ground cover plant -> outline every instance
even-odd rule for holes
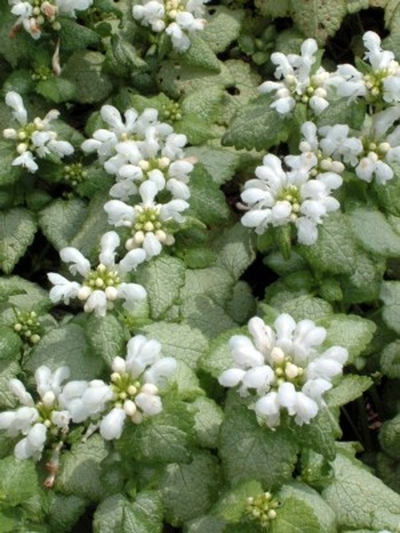
[[[0,0],[1,123],[0,170],[0,532],[193,533],[400,532],[400,80],[400,4],[399,0],[206,2],[200,0]]]

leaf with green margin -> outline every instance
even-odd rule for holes
[[[219,73],[221,69],[220,62],[209,44],[199,35],[195,35],[191,37],[191,45],[184,55],[182,55],[182,62],[188,66],[191,67],[201,68],[212,72]]]
[[[320,320],[333,314],[332,306],[326,301],[307,294],[294,297],[288,299],[280,302],[278,297],[272,298],[269,303],[272,307],[276,307],[280,312],[289,314],[297,321],[307,318],[315,321]]]
[[[58,494],[53,491],[49,493],[48,511],[47,514],[51,530],[60,533],[71,531],[72,527],[83,513],[87,505],[87,499],[74,495],[68,495]]]
[[[205,393],[200,386],[199,380],[194,370],[189,367],[184,361],[178,361],[177,367],[175,372],[170,379],[171,383],[173,380],[179,396],[182,400],[190,401]]]
[[[359,397],[373,385],[373,381],[369,376],[365,376],[352,374],[346,374],[341,379],[338,385],[326,393],[324,397],[326,402],[329,407],[341,407],[353,401]]]
[[[192,300],[195,295],[203,296],[206,295],[211,297],[217,303],[222,305],[231,297],[234,281],[227,269],[222,266],[212,266],[202,269],[187,269],[185,283],[181,291],[181,297],[183,302]]]
[[[391,34],[398,34],[400,30],[400,5],[398,0],[387,0],[384,4],[384,15],[385,27],[390,30]]]
[[[191,193],[190,200],[190,208],[187,212],[188,215],[194,216],[200,220],[205,224],[210,225],[217,225],[225,222],[230,218],[230,213],[225,196],[219,188],[218,184],[214,182],[212,177],[201,163],[197,163],[190,177],[190,189]]]
[[[332,464],[334,471],[334,477],[330,485],[323,490],[322,496],[336,514],[339,528],[367,528],[396,530],[400,521],[400,495],[388,488],[383,482],[368,471],[362,463],[339,448],[336,458]]]
[[[282,504],[277,510],[277,514],[276,518],[272,523],[271,531],[274,533],[296,533],[300,532],[299,525],[301,525],[301,531],[309,533],[336,533],[337,531],[335,514],[317,492],[304,483],[293,481],[292,483],[284,485],[277,496]]]
[[[180,292],[185,280],[185,267],[183,262],[176,258],[168,256],[159,256],[140,269],[137,275],[137,282],[146,287],[151,313],[153,319],[161,319],[172,305],[178,301],[180,297]]]
[[[173,124],[175,133],[178,133],[186,135],[188,143],[194,146],[205,143],[213,136],[210,132],[210,125],[202,120],[201,118],[196,115],[192,114],[185,114],[181,119]],[[187,154],[187,150],[185,150],[185,154]]]
[[[271,16],[273,18],[287,17],[290,16],[290,0],[282,0],[278,3],[270,0],[256,0],[255,3],[256,7],[258,8],[263,15]]]
[[[357,262],[357,245],[350,231],[348,218],[343,213],[334,213],[327,217],[318,229],[318,239],[316,243],[310,246],[302,246],[298,249],[316,271],[327,272],[334,274],[352,274],[355,270]]]
[[[135,501],[131,501],[121,494],[117,494],[110,497],[101,502],[94,513],[93,528],[94,533],[161,533],[163,529],[162,519],[163,515],[162,503],[157,492],[153,491],[143,491],[137,495]]]
[[[355,13],[363,9],[368,9],[370,6],[370,0],[347,0],[347,9],[349,13]]]
[[[202,33],[202,37],[210,46],[214,53],[218,54],[225,51],[233,41],[238,39],[241,29],[241,25],[245,16],[244,10],[232,9],[222,5],[218,5],[214,7],[213,12],[207,21],[207,25]]]
[[[206,515],[188,522],[186,525],[186,533],[221,533],[226,532],[226,523],[224,520],[215,517],[211,515]]]
[[[400,282],[394,281],[383,281],[382,284],[380,294],[380,298],[384,303],[382,310],[382,316],[385,323],[389,328],[393,329],[396,333],[400,333]]]
[[[12,456],[0,460],[0,496],[2,503],[14,506],[21,504],[37,493],[39,489],[39,485],[38,476],[36,470],[35,463],[31,461],[21,461]]]
[[[94,434],[85,442],[81,442],[72,445],[70,450],[64,452],[61,456],[60,469],[56,484],[57,490],[65,494],[71,494],[94,501],[100,501],[107,496],[104,485],[101,481],[102,468],[101,464],[108,454],[108,445],[100,435]]]
[[[27,32],[23,31],[19,32],[15,39],[10,37],[10,32],[12,32],[17,19],[11,12],[9,4],[3,3],[0,6],[0,30],[1,54],[12,67],[15,69],[22,59],[29,59],[32,52],[32,37]]]
[[[252,234],[238,222],[235,225],[225,230],[217,237],[213,246],[218,253],[216,261],[216,265],[226,269],[232,276],[234,280],[238,279],[253,262],[256,256]]]
[[[193,369],[197,368],[199,358],[203,355],[208,348],[208,340],[201,331],[186,324],[179,324],[159,321],[153,324],[143,326],[140,331],[150,339],[154,339],[160,342],[162,346],[162,352],[164,356],[173,357],[179,361],[183,361],[188,366]]]
[[[21,371],[20,366],[16,361],[0,361],[0,409],[11,409],[15,408],[18,402],[14,394],[10,391],[9,387],[9,383],[10,379],[16,378]]]
[[[104,211],[104,205],[109,199],[108,193],[101,192],[92,197],[88,207],[86,219],[70,243],[70,246],[77,247],[84,256],[89,258],[98,254],[99,250],[99,243],[102,235],[111,229],[107,222],[107,217]]]
[[[390,180],[383,186],[374,180],[373,184],[373,190],[377,197],[383,212],[392,214],[396,216],[400,216],[400,204],[399,200],[400,194],[400,180],[396,179]],[[394,175],[398,176],[400,171],[400,167],[395,164],[391,164],[394,171]]]
[[[265,486],[272,490],[280,485],[291,477],[297,458],[298,449],[287,429],[280,427],[273,431],[258,424],[255,414],[243,406],[239,406],[228,411],[221,427],[219,452],[227,479],[233,487],[245,481],[251,479],[259,481]]]
[[[400,340],[396,340],[385,347],[381,354],[380,361],[381,369],[382,373],[386,375],[392,379],[400,379]]]
[[[0,295],[12,305],[17,307],[22,310],[28,311],[33,310],[38,313],[46,311],[52,306],[51,302],[48,296],[48,292],[43,289],[38,285],[18,276],[13,276],[5,278],[0,276]]]
[[[100,53],[93,51],[75,51],[69,58],[63,69],[63,77],[73,83],[76,89],[76,93],[75,100],[82,104],[91,104],[105,100],[112,90],[112,84],[110,79],[102,71],[102,65],[105,57]]]
[[[377,453],[377,459],[376,464],[377,474],[382,481],[393,490],[398,493],[400,492],[400,464],[399,460],[395,460],[383,453]]]
[[[219,466],[214,456],[207,452],[199,452],[194,454],[192,462],[188,464],[181,464],[177,463],[167,466],[163,477],[160,484],[160,491],[163,499],[168,521],[174,526],[195,518],[207,512],[214,500],[218,492],[219,487],[220,471]]]
[[[85,327],[85,337],[91,350],[97,357],[101,357],[104,362],[110,367],[114,358],[118,356],[123,357],[126,351],[125,332],[124,328],[120,321],[112,314],[108,314],[104,317],[96,317],[94,314],[88,317]]]
[[[320,454],[329,460],[334,460],[336,453],[335,444],[335,440],[341,436],[341,430],[338,421],[338,410],[325,408],[322,408],[311,422],[300,427],[293,421],[291,421],[291,430],[297,442],[302,449],[309,448]]]
[[[11,328],[6,326],[0,325],[0,362],[2,363],[9,360],[17,360],[19,359],[22,346],[22,342],[20,338]]]
[[[239,156],[231,151],[224,148],[218,148],[211,146],[204,145],[199,147],[190,147],[184,151],[186,156],[195,156],[217,185],[221,185],[228,181],[233,177],[239,162]]]
[[[104,362],[98,354],[92,352],[85,337],[85,329],[77,324],[69,323],[51,330],[47,334],[43,336],[39,343],[31,353],[29,360],[25,361],[27,370],[33,373],[40,365],[47,365],[53,370],[61,366],[67,365],[71,370],[70,380],[86,379],[91,380],[98,376],[101,372],[104,366]]]
[[[263,258],[263,263],[265,264],[273,270],[280,276],[284,277],[290,274],[296,273],[296,272],[307,269],[307,264],[304,258],[300,255],[294,250],[292,250],[289,258],[285,259],[281,252],[273,251]]]
[[[400,458],[400,415],[398,415],[393,418],[383,423],[379,433],[379,442],[382,448],[383,452],[390,456],[392,459],[399,460]]]
[[[400,257],[400,236],[396,234],[391,225],[382,213],[376,210],[368,208],[356,208],[349,214],[350,218],[350,224],[354,235],[365,250],[369,251],[378,255],[390,257]]]
[[[187,462],[191,460],[194,437],[193,425],[194,421],[193,416],[189,411],[184,403],[174,396],[169,399],[163,397],[163,410],[159,415],[147,418],[144,422],[138,425],[127,423],[125,430],[118,443],[118,447],[127,455],[136,461],[146,464],[166,464],[174,462]]]
[[[77,234],[77,229],[81,227],[87,215],[87,207],[84,201],[78,198],[73,198],[69,200],[58,198],[49,205],[42,209],[39,215],[39,226],[46,237],[55,248],[58,251],[69,245],[72,239]]]
[[[374,256],[360,249],[357,255],[357,262],[355,272],[350,276],[342,276],[340,281],[342,288],[344,303],[363,303],[379,299],[380,286],[383,274],[386,269],[386,262],[383,258]]]
[[[19,530],[20,532],[19,527],[23,519],[22,512],[20,508],[2,508],[0,511],[0,533],[14,533]]]
[[[22,175],[21,168],[12,164],[12,163],[17,156],[15,149],[14,143],[7,141],[0,140],[0,186],[5,186],[10,185],[16,182],[20,179]]]
[[[342,346],[348,349],[349,355],[347,364],[353,363],[356,357],[360,355],[370,343],[377,328],[374,322],[356,315],[336,314],[320,321],[319,325],[321,325],[327,329],[327,341],[325,341],[325,346]]]
[[[57,21],[62,25],[58,33],[62,44],[63,51],[75,51],[79,49],[86,49],[92,45],[100,43],[101,39],[100,35],[88,27],[78,23],[73,19],[69,17],[63,17],[57,16]]]
[[[16,207],[6,212],[0,213],[0,268],[7,274],[11,273],[14,267],[33,241],[37,228],[37,224],[35,218],[29,210],[20,207]]]
[[[69,80],[65,79],[61,77],[51,77],[50,79],[44,80],[38,82],[35,89],[37,93],[44,97],[46,99],[52,102],[57,103],[67,102],[74,99],[75,95],[75,85]]]
[[[222,145],[232,145],[239,149],[244,148],[250,150],[254,148],[261,151],[266,151],[271,147],[287,140],[290,126],[290,121],[284,118],[272,108],[270,106],[273,101],[273,96],[269,95],[262,95],[247,105],[239,109],[229,126],[227,131],[222,139]]]
[[[215,449],[218,447],[218,438],[220,426],[223,420],[224,416],[222,408],[210,398],[204,397],[197,397],[192,403],[188,404],[188,409],[194,416],[194,426],[197,436],[197,441],[200,446],[208,448]]]
[[[302,32],[305,36],[315,38],[319,45],[324,45],[328,37],[332,37],[340,27],[344,18],[347,14],[346,0],[340,0],[333,2],[329,0],[291,0],[291,15],[295,24]]]

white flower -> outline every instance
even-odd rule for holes
[[[84,278],[82,283],[71,282],[57,273],[49,273],[48,278],[54,285],[49,294],[51,300],[56,303],[62,300],[67,305],[72,297],[85,302],[84,309],[87,313],[94,311],[96,315],[102,317],[106,315],[107,309],[113,308],[115,300],[120,299],[124,300],[123,307],[130,311],[134,309],[137,302],[146,297],[146,290],[140,285],[124,281],[124,277],[146,259],[146,253],[142,250],[131,250],[117,265],[115,261],[116,249],[120,243],[120,238],[116,232],[111,231],[104,234],[101,239],[100,244],[99,264],[95,269],[91,269],[90,263],[77,248],[69,247],[63,248],[60,252],[61,259],[66,263],[70,263],[69,270],[74,275],[79,274]]]
[[[250,396],[255,400],[250,406],[269,427],[276,427],[280,422],[282,411],[286,412],[298,425],[307,424],[316,416],[320,408],[324,406],[323,394],[332,387],[332,379],[341,374],[343,366],[348,358],[348,353],[345,348],[334,346],[320,353],[318,348],[325,340],[326,330],[310,320],[301,320],[297,324],[289,314],[282,314],[275,320],[273,328],[265,324],[258,316],[250,320],[248,326],[252,339],[242,335],[236,335],[231,338],[229,344],[235,366],[223,372],[219,378],[220,384],[226,387],[238,387],[239,394],[244,397]]]
[[[291,54],[287,56],[280,52],[276,52],[271,55],[271,60],[277,67],[275,73],[276,79],[281,80],[277,82],[271,81],[267,81],[261,84],[259,88],[260,92],[265,93],[275,92],[275,100],[270,106],[276,109],[278,113],[285,115],[289,114],[294,108],[297,102],[307,104],[317,116],[324,111],[329,104],[327,88],[326,84],[329,78],[329,73],[325,71],[322,67],[319,67],[315,73],[312,73],[312,67],[316,60],[315,55],[318,49],[316,41],[310,38],[304,41],[301,47],[301,55]]]
[[[143,4],[134,5],[132,12],[135,19],[145,26],[149,26],[153,32],[158,33],[165,31],[166,34],[170,36],[173,48],[178,51],[183,52],[187,50],[190,46],[191,42],[190,38],[196,32],[204,29],[206,22],[202,17],[204,14],[204,3],[208,0],[174,0],[170,1],[156,0],[144,0]]]
[[[12,437],[16,437],[21,433],[24,437],[16,445],[14,449],[15,456],[19,459],[33,458],[39,460],[45,447],[47,440],[62,438],[68,432],[71,415],[67,410],[60,409],[59,398],[62,391],[62,384],[69,375],[69,368],[64,366],[52,371],[47,366],[43,365],[36,370],[35,375],[36,387],[40,400],[35,403],[31,394],[27,392],[23,383],[17,379],[10,379],[9,384],[10,389],[22,405],[14,411],[7,411],[0,413],[0,429],[5,430]]]
[[[74,152],[73,146],[68,141],[61,141],[57,139],[57,133],[51,129],[50,123],[59,116],[58,110],[52,110],[42,119],[36,117],[33,121],[28,123],[27,113],[20,95],[14,91],[10,91],[6,95],[5,101],[7,105],[13,109],[13,117],[20,125],[19,129],[7,128],[3,131],[3,136],[8,139],[11,139],[17,142],[16,150],[19,155],[13,160],[12,165],[25,167],[29,172],[36,172],[39,168],[36,162],[35,157],[44,158],[51,154],[57,157],[61,158]]]
[[[262,166],[257,167],[255,173],[258,179],[252,179],[246,182],[241,198],[250,208],[241,219],[242,224],[247,227],[254,227],[257,234],[262,234],[269,226],[277,227],[293,223],[297,229],[297,238],[300,243],[308,245],[315,243],[318,235],[317,225],[322,223],[324,217],[329,213],[338,209],[340,205],[338,201],[331,196],[331,191],[340,187],[342,180],[338,174],[332,172],[318,173],[314,179],[314,170],[318,162],[317,157],[312,153],[304,153],[299,156],[292,156],[287,160],[294,170],[287,172],[283,171],[280,159],[271,153],[264,157]]]
[[[179,199],[175,199],[163,204],[159,204],[154,201],[158,191],[157,185],[151,180],[142,183],[139,188],[139,193],[143,201],[132,207],[119,200],[111,200],[103,206],[108,216],[109,223],[117,227],[122,226],[131,228],[132,236],[125,242],[126,248],[132,252],[135,250],[141,249],[145,252],[147,260],[161,253],[163,245],[170,246],[175,242],[170,226],[176,223],[180,224],[184,222],[184,218],[180,213],[188,208],[189,204],[185,200]]]

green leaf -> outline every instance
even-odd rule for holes
[[[0,42],[2,43],[1,50],[1,54],[14,69],[22,59],[27,59],[30,57],[32,50],[32,38],[27,32],[23,31],[14,30],[14,26],[17,20],[17,18],[12,14],[8,4],[2,4],[0,8]],[[10,32],[13,32],[12,36],[10,36]]]
[[[261,151],[266,151],[271,147],[287,140],[288,136],[289,121],[285,119],[270,106],[273,100],[273,96],[269,95],[262,95],[246,106],[238,110],[237,114],[229,125],[228,129],[222,140],[222,145],[233,145],[238,149],[245,148],[249,150],[254,148]]]
[[[37,226],[34,216],[27,209],[21,208],[15,208],[6,212],[0,213],[0,266],[6,274],[11,273],[14,267],[26,251],[29,246],[33,241],[36,232]]]
[[[112,89],[112,84],[110,80],[106,75],[102,73],[102,64],[105,58],[101,53],[93,51],[75,51],[69,58],[63,70],[63,77],[73,83],[76,89],[75,99],[82,104],[91,104],[102,101],[107,98]]]
[[[63,17],[57,16],[57,22],[60,22],[61,26],[59,33],[63,51],[75,51],[79,49],[87,49],[91,45],[95,45],[101,41],[100,35],[91,29],[81,24],[79,24],[73,19],[69,17]]]
[[[400,379],[400,340],[396,340],[386,346],[382,352],[380,360],[381,367],[381,371],[391,379]]]
[[[21,461],[12,456],[0,460],[0,497],[1,501],[9,505],[15,506],[24,502],[36,494],[39,489],[38,478],[34,462],[30,461]]]
[[[125,431],[120,440],[119,445],[127,453],[137,462],[146,463],[165,464],[175,462],[188,462],[191,458],[191,452],[193,417],[186,408],[184,403],[175,399],[170,401],[163,399],[163,411],[155,417],[151,417],[147,419],[142,423],[136,426],[128,423]]]
[[[53,329],[43,336],[39,343],[31,353],[30,357],[26,364],[27,369],[33,373],[40,365],[46,365],[54,370],[60,366],[67,365],[70,369],[71,373],[70,380],[86,379],[90,380],[96,377],[100,374],[104,364],[99,354],[93,352],[87,342],[84,328],[72,323]]]
[[[77,234],[77,229],[81,227],[86,217],[87,213],[86,205],[81,199],[75,198],[68,200],[64,200],[60,198],[55,200],[41,211],[39,215],[39,225],[43,233],[52,244],[57,251],[69,245],[72,239]]]
[[[341,379],[338,385],[326,393],[324,397],[329,407],[340,407],[345,405],[348,403],[353,401],[359,397],[372,386],[373,382],[369,376],[365,376],[350,374],[346,374]]]
[[[188,533],[223,533],[226,529],[226,523],[224,520],[215,517],[211,515],[205,515],[205,516],[195,519],[189,522],[186,529]]]
[[[316,270],[322,272],[328,272],[334,274],[352,274],[356,268],[357,260],[357,246],[351,234],[347,217],[341,213],[337,213],[329,215],[318,228],[318,239],[316,243],[310,246],[301,246],[299,251]]]
[[[220,437],[220,456],[228,482],[235,486],[249,479],[258,480],[265,486],[271,489],[280,485],[291,477],[297,457],[297,446],[290,437],[287,429],[281,427],[274,431],[258,424],[255,413],[243,406],[231,409],[227,414],[221,426]]]
[[[218,378],[221,374],[224,371],[231,367],[233,362],[231,351],[228,344],[231,337],[235,334],[245,334],[247,331],[237,329],[229,331],[223,333],[213,340],[213,341],[210,345],[209,351],[201,358],[200,365],[203,370],[211,374],[214,378]]]
[[[20,337],[9,327],[4,326],[0,325],[0,360],[1,362],[9,360],[18,360],[21,351],[22,343]]]
[[[391,490],[379,479],[369,472],[363,464],[346,453],[339,450],[336,458],[333,463],[334,477],[330,485],[322,491],[322,496],[335,513],[340,528],[363,528],[395,530],[398,526],[400,518],[400,495]]]
[[[125,351],[125,331],[120,321],[113,314],[109,314],[101,318],[91,315],[88,319],[85,326],[85,336],[92,352],[102,359],[110,368],[112,362],[115,357],[124,355]]]
[[[325,345],[332,346],[342,346],[348,349],[349,353],[349,357],[347,364],[353,363],[356,358],[364,351],[371,341],[376,330],[376,325],[370,320],[354,315],[336,314],[319,323],[326,328],[329,334]]]
[[[317,492],[305,484],[298,482],[293,482],[290,484],[284,485],[280,491],[278,497],[282,505],[277,510],[277,516],[273,523],[272,529],[273,533],[298,533],[300,523],[302,532],[313,533],[337,533],[337,529],[335,513],[325,502]]]
[[[210,225],[214,225],[226,222],[229,218],[230,214],[228,206],[226,202],[225,196],[214,181],[212,177],[201,163],[197,163],[190,177],[190,188],[191,192],[190,201],[190,207],[188,214],[194,216],[200,220],[205,224]]]
[[[392,419],[383,423],[379,433],[379,441],[381,445],[383,451],[393,459],[399,461],[400,457],[400,415],[397,415]]]
[[[84,256],[89,258],[98,254],[99,243],[101,236],[110,229],[104,210],[104,204],[109,198],[108,193],[101,192],[93,196],[88,207],[86,219],[70,243],[70,245],[79,249]]]
[[[114,495],[104,500],[97,508],[94,515],[93,528],[94,533],[162,533],[162,505],[158,494],[154,491],[145,491],[138,494],[135,501],[131,501],[121,494]]]
[[[182,316],[191,327],[197,328],[205,335],[210,338],[214,338],[224,331],[233,328],[237,326],[236,322],[228,315],[223,306],[218,303],[210,296],[198,294],[191,299],[186,299],[181,308]]]
[[[384,259],[364,252],[360,249],[357,255],[357,263],[354,273],[349,277],[348,275],[341,277],[341,284],[343,292],[343,299],[345,303],[361,303],[378,300],[379,296],[380,287],[383,274],[386,268],[386,263]]]
[[[220,62],[209,44],[199,35],[195,35],[191,37],[191,44],[188,50],[182,57],[182,61],[190,67],[196,67],[205,69],[216,73],[220,73]]]
[[[51,530],[60,533],[71,531],[72,527],[83,513],[87,505],[87,500],[81,497],[74,495],[68,495],[58,494],[52,491],[49,498],[50,500],[48,510],[49,523]]]
[[[0,409],[6,409],[15,408],[17,403],[16,397],[14,395],[9,389],[9,383],[10,379],[17,377],[21,370],[19,364],[15,361],[0,361]]]
[[[191,327],[186,324],[180,324],[158,321],[159,322],[142,327],[141,330],[149,339],[154,339],[160,342],[162,346],[162,352],[164,356],[173,357],[180,361],[182,361],[192,369],[196,369],[199,359],[208,348],[208,340],[200,330]]]
[[[332,315],[332,308],[330,304],[324,300],[308,295],[303,295],[295,297],[289,295],[288,299],[280,301],[278,297],[273,297],[269,303],[272,307],[276,307],[279,311],[288,313],[297,321],[307,318],[316,321]]]
[[[194,414],[194,428],[196,432],[199,445],[207,448],[216,449],[218,444],[219,429],[224,417],[223,411],[212,399],[204,397],[197,397],[193,403],[188,404],[189,411]]]
[[[351,228],[355,236],[364,249],[378,255],[390,257],[400,257],[400,236],[396,234],[392,227],[383,214],[375,210],[367,208],[356,208],[350,214],[350,222]]]
[[[103,438],[97,434],[93,434],[86,442],[82,442],[72,445],[71,450],[64,452],[61,456],[60,472],[57,478],[56,485],[57,489],[63,493],[70,494],[95,501],[103,499],[106,495],[104,486],[101,481],[102,468],[101,463],[107,456],[108,452],[107,445]]]
[[[291,9],[293,21],[305,36],[315,38],[319,45],[323,45],[329,37],[333,36],[340,27],[343,20],[347,13],[346,0],[339,0],[335,2],[328,0],[308,1],[310,0],[292,0],[291,5]]]
[[[0,186],[10,185],[16,182],[20,179],[22,174],[20,166],[13,166],[12,163],[17,156],[13,142],[0,140]]]
[[[382,310],[382,316],[384,321],[389,328],[393,329],[396,333],[400,333],[400,282],[394,281],[383,281],[381,286],[380,297],[384,304]]]
[[[50,308],[51,304],[48,296],[48,292],[43,289],[38,285],[18,276],[12,276],[10,277],[0,277],[0,295],[12,305],[17,307],[22,310],[35,310],[38,314]]]
[[[146,287],[152,318],[156,320],[162,318],[168,310],[179,298],[180,290],[184,283],[185,269],[183,262],[179,259],[168,256],[161,256],[153,260],[138,272],[137,281]]]
[[[242,10],[234,10],[224,6],[215,6],[213,13],[208,21],[206,26],[202,34],[203,39],[208,43],[213,51],[217,54],[225,51],[231,43],[239,37],[242,22],[246,13]]]
[[[400,5],[398,0],[387,0],[387,2],[384,2],[384,10],[385,26],[389,29],[391,33],[395,35],[400,31]]]
[[[184,151],[187,156],[194,156],[201,164],[217,185],[222,185],[233,177],[239,162],[239,158],[238,155],[227,149],[204,145],[199,147],[190,147]]]
[[[36,86],[36,92],[48,100],[55,103],[59,103],[66,102],[73,99],[75,95],[75,87],[74,83],[69,80],[59,77],[52,77],[47,80],[39,81]]]
[[[181,523],[195,518],[207,512],[214,500],[219,488],[220,471],[214,456],[205,452],[199,452],[193,456],[192,462],[188,464],[181,464],[177,463],[167,466],[165,473],[161,481],[160,488],[168,519],[172,525],[177,525]]]
[[[230,316],[236,323],[241,324],[247,322],[250,318],[256,314],[256,300],[252,293],[251,287],[247,283],[240,281],[235,284],[233,290],[232,299],[227,302],[225,309]]]
[[[223,88],[217,85],[215,86],[211,86],[207,91],[207,98],[204,98],[204,90],[200,89],[192,91],[185,96],[181,103],[181,107],[182,113],[199,117],[204,123],[209,124],[214,123],[218,115],[218,111],[221,106],[224,93]],[[207,152],[209,147],[204,147]],[[186,151],[190,151],[194,148],[190,148]],[[199,160],[203,160],[200,157]]]
[[[233,279],[238,279],[253,262],[256,256],[251,233],[239,223],[222,232],[219,237],[215,240],[214,248],[218,253],[216,265],[226,269],[232,275]]]

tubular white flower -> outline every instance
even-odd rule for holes
[[[273,329],[256,316],[249,321],[249,331],[253,339],[240,335],[233,336],[229,342],[235,366],[224,371],[219,378],[220,384],[226,387],[238,387],[239,394],[243,397],[251,397],[249,408],[254,409],[260,419],[271,428],[276,427],[280,422],[282,410],[299,425],[307,424],[316,416],[320,408],[324,406],[323,394],[332,387],[332,379],[340,375],[349,355],[345,348],[334,346],[319,354],[318,348],[325,341],[326,331],[323,327],[317,327],[313,321],[307,319],[296,322],[289,314],[282,314],[275,320]]]
[[[102,437],[107,440],[119,439],[121,435],[123,430],[124,422],[127,416],[123,408],[114,407],[105,417],[101,420],[99,430]]]

